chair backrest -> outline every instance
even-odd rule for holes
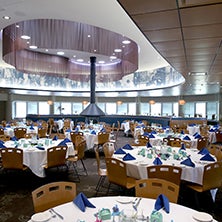
[[[177,140],[173,140],[171,141],[170,142],[170,146],[175,147],[181,147],[181,141]]]
[[[203,148],[207,148],[209,144],[209,139],[206,137],[201,137],[203,138],[199,138],[197,141],[197,149],[200,150]]]
[[[221,131],[217,131],[215,132],[216,138],[216,142],[218,143],[222,143],[222,132]]]
[[[217,146],[215,152],[215,154],[214,154],[217,160],[218,161],[222,161],[222,147],[221,146]]]
[[[49,148],[47,150],[47,165],[48,169],[50,167],[61,166],[66,164],[66,158],[67,146],[57,146]]]
[[[77,145],[75,148],[77,151],[77,155],[79,160],[83,159],[85,155],[86,143],[86,141],[84,140],[78,144]]]
[[[0,151],[2,159],[2,165],[4,169],[22,169],[24,168],[23,161],[23,150],[18,148],[1,148]]]
[[[75,138],[74,146],[75,150],[77,146],[81,143],[85,141],[85,137],[84,136],[79,134],[79,136],[78,134]]]
[[[106,167],[108,175],[108,178],[109,182],[115,184],[125,187],[127,182],[127,177],[126,164],[120,160],[112,158],[107,158],[105,159],[106,163]]]
[[[104,132],[99,132],[98,135],[98,143],[99,145],[103,145],[104,143],[109,141],[109,135],[111,134]]]
[[[105,158],[109,158],[112,157],[112,156],[115,151],[115,144],[112,142],[107,142],[103,144],[103,153],[104,151]]]
[[[0,128],[0,135],[4,135],[4,128]]]
[[[185,148],[189,148],[187,149],[191,148],[191,142],[187,141],[182,141],[182,142],[185,146]]]
[[[142,146],[146,146],[146,145],[149,141],[149,137],[142,135],[138,135],[138,139],[137,137],[138,141],[138,145]]]
[[[136,184],[135,189],[136,197],[140,197],[151,198],[156,199],[160,194],[164,194],[169,200],[169,201],[173,203],[177,203],[178,198],[179,194],[179,185],[178,185],[166,180],[154,178],[150,178],[146,179],[136,180]]]
[[[70,132],[70,138],[73,143],[74,144],[75,144],[76,138],[76,136],[80,135],[81,136],[85,135],[82,133],[84,132]]]
[[[17,139],[24,138],[25,138],[25,136],[27,129],[22,127],[18,127],[20,128],[14,128],[14,134]]]
[[[42,138],[46,137],[48,128],[44,127],[40,127],[42,128],[38,128],[38,134],[39,138]]]
[[[175,184],[180,185],[181,180],[182,168],[176,166],[166,165],[155,165],[151,166],[148,166],[147,168],[147,172],[148,178],[154,178],[163,179],[171,182]]]
[[[212,189],[219,188],[221,186],[222,182],[222,162],[213,162],[215,163],[206,164],[208,165],[204,166],[203,180],[202,185],[203,183],[203,189],[204,191]]]
[[[9,135],[0,135],[0,140],[5,141],[9,141],[11,139]]]
[[[54,182],[42,186],[36,189],[32,192],[32,198],[35,212],[41,212],[54,207],[58,205],[66,203],[71,201],[75,198],[76,194],[76,184],[72,182]]]
[[[215,155],[215,157],[218,150],[220,147],[218,144],[210,144],[207,149],[209,150],[210,154]]]

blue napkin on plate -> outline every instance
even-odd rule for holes
[[[207,148],[203,148],[197,153],[199,154],[206,155],[204,154],[209,154],[209,150]]]
[[[155,136],[151,133],[147,136],[150,138],[155,138]]]
[[[162,165],[162,162],[159,157],[156,157],[154,161],[153,162],[154,165]]]
[[[182,142],[180,150],[181,149],[182,150],[186,150],[185,144],[183,143]]]
[[[154,208],[156,209],[154,210],[158,210],[157,211],[163,208],[166,212],[167,213],[171,212],[170,211],[169,199],[163,194],[161,194],[157,197]]]
[[[184,134],[184,133],[183,129],[180,133],[180,134]]]
[[[0,148],[6,148],[6,146],[2,143],[0,143]]]
[[[4,141],[0,140],[0,143],[4,144]]]
[[[133,149],[130,144],[127,144],[123,146],[122,149],[133,150]]]
[[[185,140],[191,140],[189,136],[186,136],[182,139]]]
[[[196,139],[202,138],[203,137],[199,134],[195,134],[197,135],[193,138]]]
[[[194,138],[198,133],[199,132],[195,132],[193,135]]]
[[[45,150],[45,148],[41,146],[36,146],[37,149],[41,150]]]
[[[18,141],[18,140],[16,136],[14,136],[9,139],[13,141]]]
[[[201,162],[202,160],[205,161],[215,161],[215,159],[208,153],[209,154],[205,154],[201,159],[200,157]]]
[[[149,133],[148,132],[144,132],[143,136],[144,135],[145,136],[149,136]]]
[[[52,140],[55,141],[59,140],[58,139],[58,136],[55,135]]]
[[[86,207],[95,208],[96,208],[88,199],[82,192],[78,194],[73,201],[74,204],[83,212],[85,212]]]
[[[72,142],[72,141],[67,138],[66,138],[57,145],[59,146],[63,146],[67,144],[65,143]]]
[[[91,134],[96,135],[96,133],[93,129],[93,131],[91,131]]]
[[[136,160],[137,159],[130,154],[128,152],[123,158],[124,161],[132,160]]]
[[[195,165],[191,160],[189,156],[188,158],[180,162],[180,164],[187,165],[185,166],[195,167]]]
[[[117,149],[114,153],[115,154],[126,154],[126,152],[121,148]]]
[[[147,148],[151,148],[153,146],[149,143],[151,142],[147,142],[146,146]]]
[[[34,127],[31,125],[29,129],[32,130],[34,130]]]
[[[152,131],[151,134],[157,134],[157,132],[156,131]]]

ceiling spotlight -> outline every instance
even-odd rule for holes
[[[57,55],[63,55],[66,54],[62,51],[59,51],[58,50]]]
[[[130,44],[132,42],[128,40],[123,40],[122,43],[125,44]]]
[[[81,59],[78,59],[75,61],[79,62],[83,62],[85,60]]]
[[[29,48],[32,49],[37,49],[38,47],[34,45],[30,45]]]
[[[26,35],[22,35],[21,38],[26,40],[30,39],[30,36]]]
[[[104,64],[105,62],[106,61],[101,61],[103,60],[97,62],[100,64]]]
[[[110,56],[111,61],[112,60],[117,59],[117,57],[115,56]]]
[[[122,49],[115,49],[114,52],[122,52]]]
[[[10,16],[3,16],[3,19],[8,20],[12,19],[11,18]]]

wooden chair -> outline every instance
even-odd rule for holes
[[[58,168],[62,166],[66,166],[66,158],[67,146],[53,146],[55,147],[48,148],[47,151],[47,164],[43,167],[46,169],[54,167],[56,167]]]
[[[210,154],[214,155],[215,156],[216,156],[217,150],[220,149],[220,145],[216,144],[211,144],[206,148],[209,150]]]
[[[23,170],[23,171],[28,169],[28,167],[23,164],[23,150],[18,148],[1,148],[0,150],[2,161],[2,165],[3,169],[8,170]]]
[[[48,129],[44,127],[39,128],[41,127],[39,127],[38,130],[38,137],[41,138],[46,138],[47,136],[47,131]]]
[[[156,199],[160,194],[164,194],[169,200],[169,201],[173,203],[177,203],[179,194],[179,185],[178,185],[166,180],[154,178],[149,178],[147,179],[141,179],[136,181],[135,189],[136,197],[140,197],[151,198]]]
[[[148,178],[154,178],[163,179],[171,182],[175,184],[180,185],[181,180],[182,168],[180,167],[168,165],[154,165],[152,166],[148,166],[147,168],[147,172]]]
[[[24,138],[25,138],[25,136],[27,129],[22,127],[17,127],[19,128],[14,128],[14,134],[17,139]]]
[[[0,140],[1,140],[5,142],[5,141],[9,141],[11,139],[10,136],[6,135],[0,135]]]
[[[84,136],[83,132],[70,132],[70,138],[74,145],[74,146],[83,141],[84,140]],[[79,137],[80,136],[82,137]]]
[[[75,149],[77,153],[77,155],[68,157],[67,160],[69,162],[73,164],[75,164],[79,161],[80,161],[83,167],[83,169],[86,175],[88,175],[87,168],[86,169],[83,159],[84,161],[85,154],[86,142],[84,139],[82,142],[78,143],[75,147]],[[74,166],[75,168],[75,165]]]
[[[197,149],[200,150],[203,148],[207,148],[209,145],[209,139],[206,137],[201,137],[203,138],[199,138],[197,141]]]
[[[218,161],[222,161],[222,146],[218,146],[216,149],[215,156],[217,160]]]
[[[112,156],[115,151],[115,144],[112,142],[107,142],[103,144],[103,153],[104,151],[105,158],[109,158],[112,157]]]
[[[107,170],[106,168],[102,168],[101,166],[101,162],[99,153],[99,149],[98,147],[94,147],[95,154],[97,165],[97,171],[99,178],[98,182],[96,186],[96,194],[98,193],[101,187],[102,187],[107,176]]]
[[[135,144],[133,145],[140,146],[146,146],[149,141],[149,137],[142,135],[138,135],[137,141],[139,141]]]
[[[0,130],[0,135],[4,135],[4,128],[1,127]]]
[[[135,182],[136,180],[134,178],[127,176],[126,164],[120,160],[113,158],[106,158],[106,169],[107,169],[109,185],[107,191],[107,195],[109,192],[110,186],[111,184],[115,184],[122,187],[123,188],[127,189],[131,189],[135,187]]]
[[[186,146],[184,147],[188,149],[191,148],[191,142],[187,141],[182,141],[181,143],[182,143]]]
[[[96,141],[94,145],[98,147],[102,147],[104,143],[108,142],[109,140],[109,138],[110,134],[105,132],[99,132],[97,136],[98,136],[98,140],[97,143]]]
[[[215,133],[216,139],[216,143],[221,144],[222,144],[222,132],[220,131],[216,131]]]
[[[177,140],[173,140],[171,141],[170,142],[170,146],[175,147],[181,147],[181,141]]]
[[[73,201],[73,200],[76,196],[76,184],[72,182],[51,182],[53,183],[46,184],[32,191],[32,198],[35,212],[41,212],[62,204]]]

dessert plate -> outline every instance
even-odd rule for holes
[[[52,216],[50,212],[46,211],[47,212],[42,212],[34,214],[31,218],[31,221],[34,222],[44,222],[48,221],[51,217]]]
[[[197,212],[193,214],[193,218],[198,221],[201,222],[209,222],[213,221],[213,217],[209,214],[204,212]]]
[[[116,201],[123,204],[131,203],[132,202],[132,198],[126,197],[118,197]]]

